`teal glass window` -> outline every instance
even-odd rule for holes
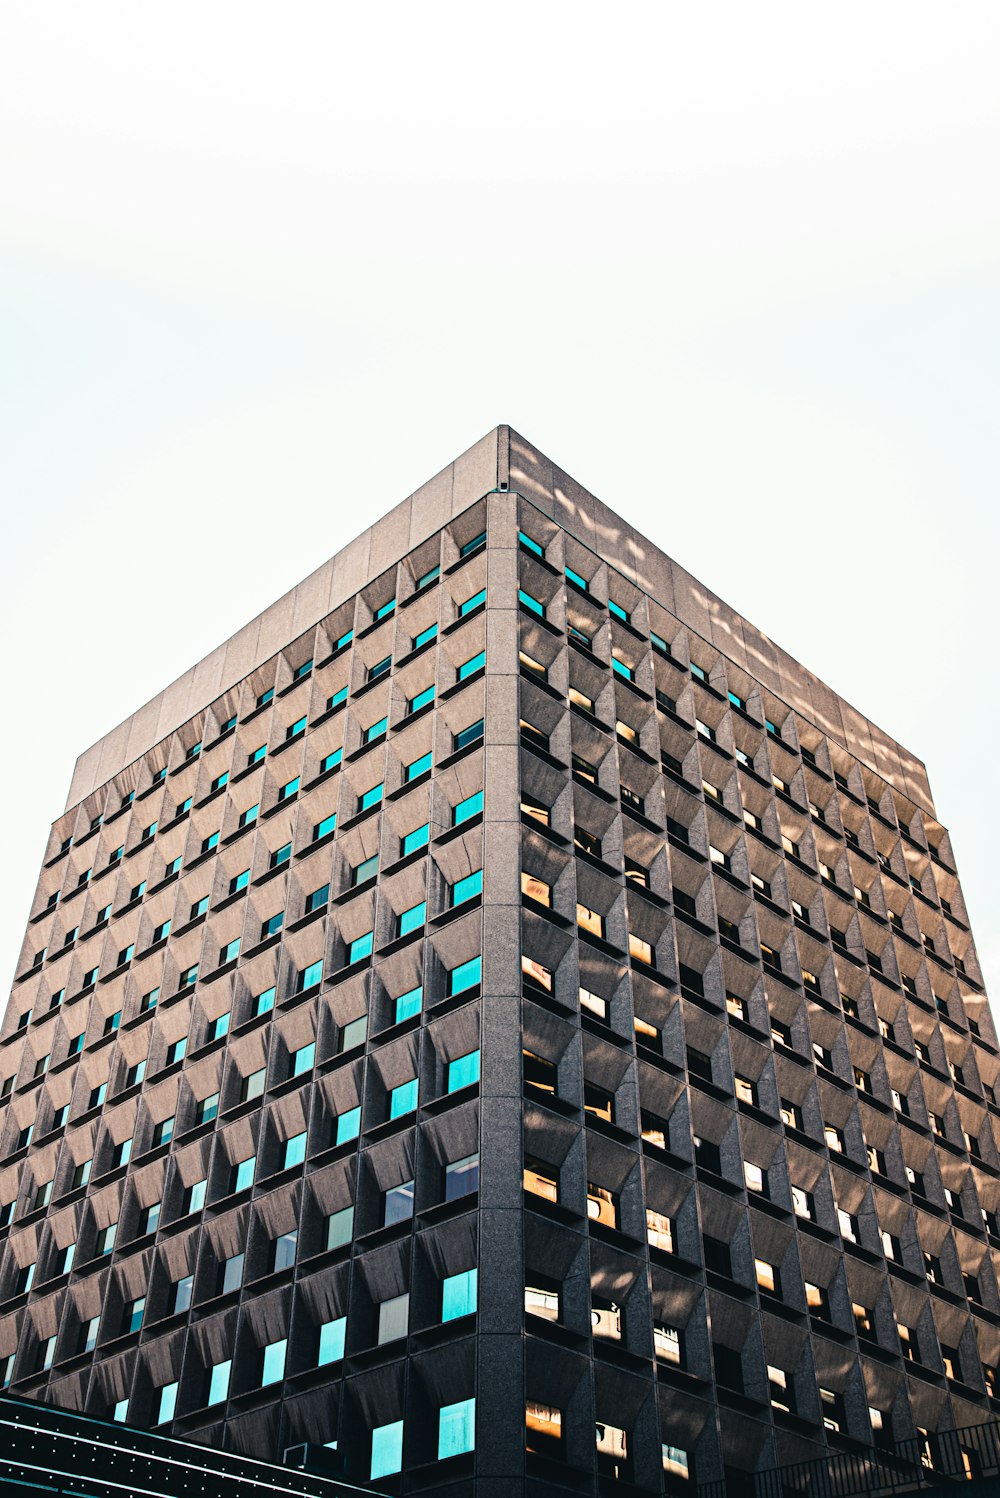
[[[440,1407],[437,1459],[441,1460],[475,1450],[475,1398],[471,1398]]]
[[[286,740],[290,740],[305,731],[307,724],[307,716],[302,716],[289,725],[286,731]]]
[[[235,938],[220,949],[219,960],[220,966],[226,963],[233,961],[238,957],[240,950],[240,938]]]
[[[707,682],[707,674],[703,668],[692,660],[689,664],[690,672],[694,678],[702,682]]]
[[[384,788],[382,782],[365,791],[358,799],[358,812],[367,810],[381,802]]]
[[[591,646],[592,641],[590,636],[572,624],[567,625],[567,636],[570,641],[589,649]]]
[[[291,1075],[295,1077],[312,1070],[315,1062],[316,1042],[312,1042],[292,1052],[292,1068]]]
[[[277,849],[270,855],[269,862],[269,868],[274,869],[289,861],[291,855],[292,847],[291,843],[287,843]]]
[[[207,1179],[195,1183],[188,1189],[187,1198],[187,1211],[191,1213],[199,1211],[204,1207],[207,1190]]]
[[[612,670],[619,676],[628,681],[634,681],[634,671],[623,661],[613,655],[611,660]]]
[[[388,717],[382,717],[367,727],[364,731],[363,739],[366,744],[374,743],[386,734],[388,729]]]
[[[378,856],[374,855],[364,860],[351,870],[351,886],[355,887],[374,877],[378,868]]]
[[[367,1035],[367,1014],[363,1014],[341,1027],[338,1039],[338,1053],[344,1053],[365,1042]]]
[[[159,997],[160,989],[157,987],[144,994],[140,1002],[140,1012],[147,1012],[155,1008]]]
[[[334,1212],[327,1217],[327,1248],[332,1249],[342,1247],[352,1242],[353,1234],[354,1207],[351,1205]]]
[[[626,623],[630,623],[630,615],[628,611],[612,599],[608,600],[608,608],[612,616]]]
[[[141,1328],[145,1307],[145,1298],[143,1295],[130,1303],[124,1329],[125,1333],[134,1333]]]
[[[248,767],[256,764],[260,762],[265,758],[267,748],[266,744],[262,744],[249,753],[247,761]]]
[[[427,587],[433,582],[437,580],[440,574],[440,566],[436,565],[416,580],[415,591],[419,591]]]
[[[518,532],[518,539],[520,546],[540,558],[544,559],[545,553],[545,549],[537,540],[520,530]]]
[[[144,828],[141,835],[141,841],[146,841],[153,837],[157,831],[158,823],[154,821]]]
[[[172,1310],[174,1314],[180,1313],[189,1309],[192,1303],[194,1278],[192,1274],[179,1280],[175,1283]]]
[[[219,731],[220,737],[228,733],[236,726],[237,720],[237,715],[233,714],[228,717],[221,725]]]
[[[210,784],[210,792],[214,792],[225,787],[229,779],[229,771],[223,771],[218,776],[214,777]]]
[[[291,798],[299,790],[300,782],[300,777],[295,777],[280,788],[278,794],[278,801],[279,803]]]
[[[179,1386],[178,1382],[174,1381],[159,1388],[154,1424],[161,1424],[171,1421],[174,1417]]]
[[[484,729],[484,721],[480,719],[464,728],[454,735],[454,746],[456,751],[464,748],[482,738]]]
[[[418,1093],[418,1079],[414,1078],[390,1090],[389,1102],[389,1119],[395,1119],[414,1111],[417,1107]]]
[[[458,825],[467,820],[482,813],[484,805],[484,794],[482,790],[461,801],[454,807],[453,820],[453,825]]]
[[[367,675],[367,680],[370,682],[376,680],[390,670],[392,664],[392,660],[391,656],[386,656],[368,668]]]
[[[413,649],[417,649],[435,639],[437,634],[437,624],[435,623],[430,625],[418,633],[413,639]]]
[[[357,1138],[360,1132],[361,1108],[358,1106],[337,1116],[335,1136],[335,1144],[339,1145]]]
[[[353,629],[349,629],[336,640],[334,649],[339,651],[351,643],[353,636]]]
[[[259,1016],[272,1010],[274,1006],[276,994],[276,987],[270,987],[257,995],[254,1000],[253,1011],[255,1016]]]
[[[203,839],[201,847],[202,853],[214,850],[218,845],[220,837],[220,832],[216,830]]]
[[[457,672],[457,680],[462,681],[485,667],[486,659],[486,653],[484,649],[460,665]]]
[[[401,843],[401,856],[406,856],[426,846],[429,841],[429,824],[426,823],[416,828],[404,836]]]
[[[183,989],[193,985],[197,978],[198,972],[198,964],[194,964],[181,972],[179,976],[179,989]]]
[[[426,902],[424,901],[400,913],[397,925],[397,935],[402,937],[419,928],[423,927],[426,921]]]
[[[158,1146],[169,1142],[173,1137],[175,1122],[175,1115],[171,1115],[157,1123],[153,1131],[153,1146]]]
[[[117,1401],[114,1406],[112,1416],[115,1423],[123,1423],[127,1421],[129,1399],[126,1397]]]
[[[320,1366],[343,1359],[345,1350],[346,1332],[346,1317],[338,1317],[321,1325],[319,1331],[319,1344],[316,1364]]]
[[[305,903],[305,913],[309,914],[326,905],[329,897],[330,887],[328,883],[309,893]]]
[[[372,1432],[372,1440],[370,1470],[370,1479],[373,1480],[401,1472],[402,1468],[403,1428],[403,1421],[399,1420],[387,1424],[375,1427]]]
[[[745,710],[746,704],[744,700],[736,693],[729,689],[727,694],[729,702],[738,708]]]
[[[287,1344],[286,1338],[264,1346],[261,1380],[261,1387],[283,1380],[284,1375]]]
[[[326,710],[331,711],[342,706],[347,702],[349,689],[347,685],[345,685],[328,698],[326,704]]]
[[[441,1318],[444,1322],[474,1313],[477,1305],[477,1269],[473,1268],[447,1277],[442,1282],[442,1307]]]
[[[301,680],[311,672],[313,667],[313,659],[309,658],[298,666],[293,672],[292,680],[296,682]]]
[[[480,1052],[477,1048],[449,1062],[447,1073],[447,1092],[451,1093],[460,1089],[478,1082],[480,1077]]]
[[[196,1111],[196,1124],[202,1124],[213,1120],[218,1116],[219,1094],[215,1093],[203,1099],[198,1103]]]
[[[348,965],[371,956],[373,949],[374,932],[370,931],[350,941],[348,949]]]
[[[262,923],[261,930],[261,939],[262,941],[277,934],[282,929],[284,920],[284,912],[283,910],[276,913]]]
[[[458,617],[463,618],[485,604],[486,598],[486,589],[483,588],[465,600],[459,605],[458,612]]]
[[[320,773],[325,773],[338,767],[342,761],[343,749],[340,747],[333,751],[322,759],[320,765]]]
[[[546,611],[544,605],[538,600],[524,590],[519,588],[518,597],[519,601],[522,606],[539,617],[544,619]]]
[[[336,829],[336,813],[327,816],[318,823],[314,825],[313,829],[312,840],[315,842],[333,833]]]
[[[374,616],[376,621],[380,621],[388,617],[394,612],[396,604],[396,600],[394,596],[377,609]]]
[[[177,804],[175,815],[179,817],[191,809],[192,801],[192,797],[188,796],[181,802]],[[225,779],[221,781],[222,786],[228,782],[228,772],[225,772]],[[213,782],[212,790],[218,789],[222,787],[214,782]]]
[[[485,529],[463,545],[460,550],[460,558],[464,558],[476,550],[485,543],[487,534]]]
[[[479,985],[481,980],[482,959],[480,955],[465,962],[452,969],[449,974],[449,994],[453,996]]]
[[[299,972],[297,983],[297,991],[302,992],[315,986],[321,982],[323,974],[323,963],[321,959],[310,964]]]
[[[212,1366],[211,1370],[207,1403],[211,1405],[225,1401],[228,1395],[231,1371],[231,1360],[226,1360]]]
[[[208,1036],[209,1040],[213,1041],[220,1038],[228,1033],[231,1015],[230,1011],[226,1011],[213,1019],[209,1025]]]
[[[422,984],[397,997],[394,1002],[394,1013],[395,1023],[399,1023],[419,1013],[422,1008]]]
[[[670,652],[668,644],[666,640],[654,631],[650,631],[650,638],[653,649],[662,655],[669,656]]]
[[[250,807],[240,814],[238,825],[241,829],[253,824],[257,819],[259,812],[259,802]]]
[[[384,1225],[388,1226],[401,1221],[409,1220],[413,1217],[414,1195],[414,1182],[409,1180],[387,1190],[385,1196]]]
[[[284,1154],[283,1168],[289,1168],[302,1164],[305,1160],[307,1137],[307,1131],[302,1131],[286,1140]]]
[[[259,708],[268,704],[273,700],[274,694],[274,687],[272,686],[260,693],[256,700],[256,706]]]
[[[256,1160],[256,1156],[252,1155],[236,1164],[233,1177],[233,1191],[238,1192],[248,1188],[253,1182]]]
[[[248,885],[250,877],[250,869],[245,869],[232,878],[229,885],[229,893],[233,894],[244,888]]]
[[[190,918],[194,919],[207,912],[209,903],[209,895],[204,895],[191,906]]]
[[[589,592],[589,582],[568,565],[565,570],[565,574],[568,581],[584,592]]]
[[[435,685],[431,684],[430,686],[424,689],[408,702],[407,707],[407,713],[411,715],[416,712],[432,703],[435,697]]]
[[[453,907],[458,905],[481,894],[483,882],[483,870],[479,870],[457,881],[451,887],[451,903]]]
[[[431,770],[433,759],[432,752],[428,752],[406,766],[404,772],[405,782],[409,783]]]

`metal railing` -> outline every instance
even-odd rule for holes
[[[856,1494],[882,1498],[990,1478],[1000,1480],[1000,1423],[991,1421],[981,1425],[917,1436],[888,1446],[873,1447],[861,1452],[842,1452],[757,1473],[730,1473],[727,1478],[699,1485],[696,1498],[856,1498]]]

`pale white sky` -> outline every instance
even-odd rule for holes
[[[61,811],[75,755],[496,423],[507,420],[927,762],[941,820],[950,826],[986,972],[1000,977],[997,745],[996,499],[1000,466],[1000,91],[996,87],[1000,10],[989,4],[738,5],[446,4],[78,4],[7,1],[0,9],[0,633],[7,704],[0,782],[8,788],[0,882],[2,984],[13,972],[49,822]]]

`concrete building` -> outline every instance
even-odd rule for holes
[[[12,1394],[263,1460],[299,1455],[384,1492],[483,1495],[687,1492],[798,1463],[900,1450],[932,1462],[935,1431],[967,1431],[970,1472],[988,1468],[1000,1359],[1000,1057],[950,847],[921,763],[506,426],[497,429],[81,757],[47,851],[0,1042],[0,1375]]]

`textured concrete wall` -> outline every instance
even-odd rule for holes
[[[205,658],[79,757],[65,805],[71,807],[181,725],[327,613],[490,490],[503,486],[520,493],[671,611],[684,623],[925,809],[934,810],[924,764],[865,717],[513,430],[505,426],[496,428]]]

